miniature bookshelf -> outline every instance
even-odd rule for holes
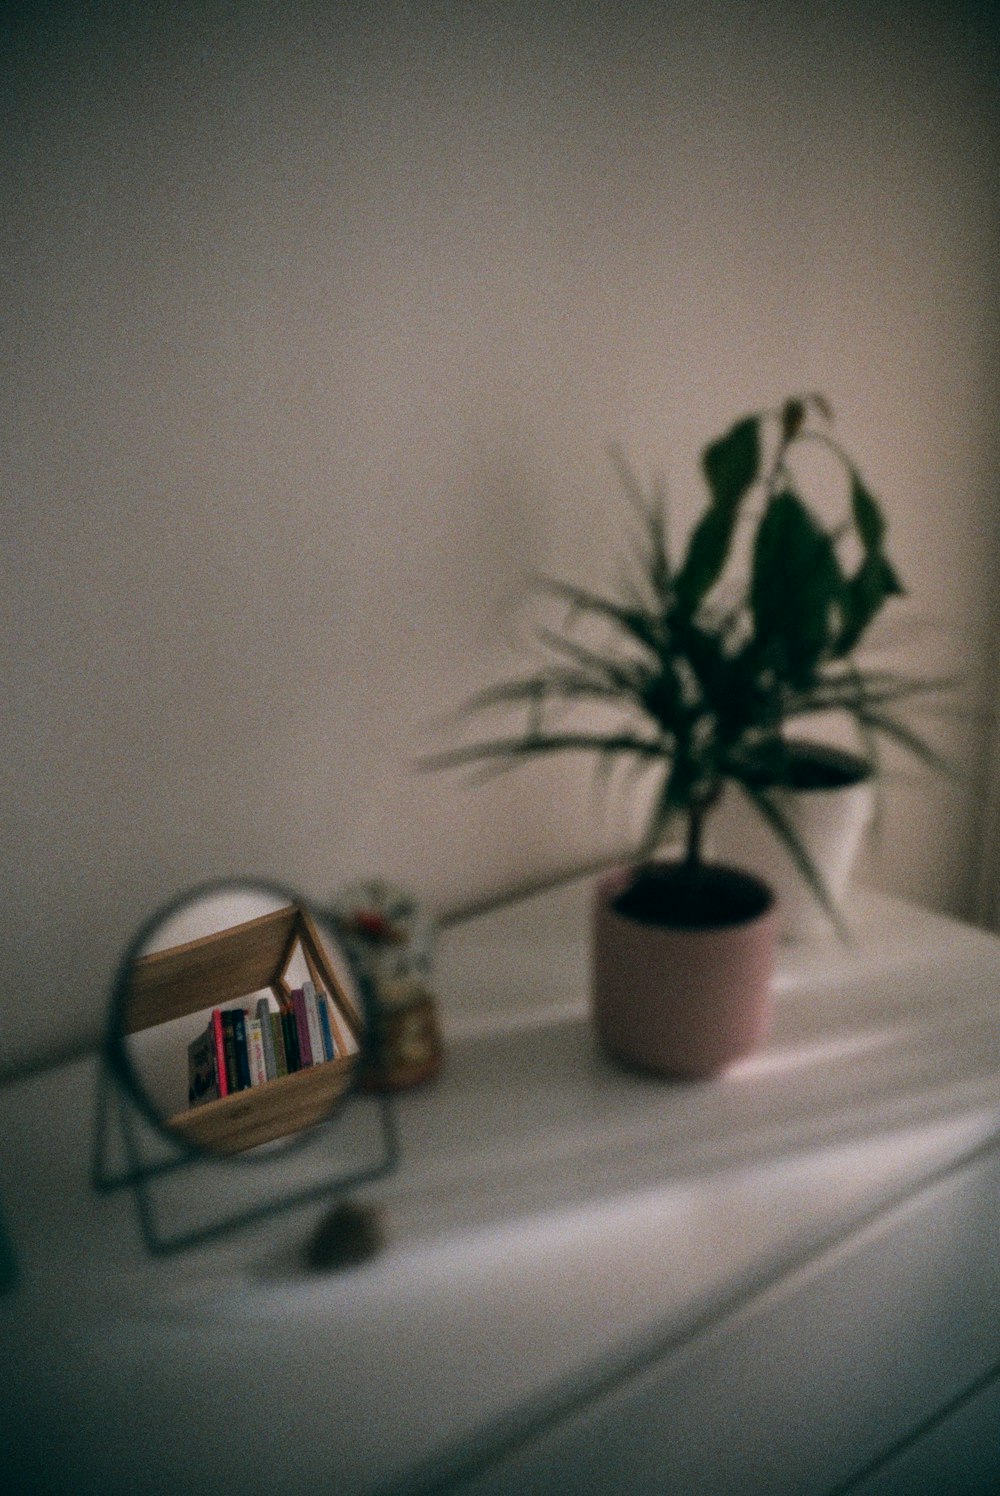
[[[336,1015],[360,1046],[363,1017],[337,977],[311,915],[300,906],[291,905],[211,935],[141,957],[133,963],[130,990],[123,1017],[123,1033],[133,1034],[202,1010],[235,1003],[267,988],[279,999],[291,995],[286,973],[297,949],[301,951],[314,984],[328,994]],[[168,1119],[167,1128],[193,1144],[215,1152],[236,1153],[314,1125],[327,1115],[347,1086],[358,1055],[350,1053],[182,1111]]]

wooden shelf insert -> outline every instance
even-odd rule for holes
[[[348,1085],[356,1056],[346,1056],[322,1063],[180,1112],[169,1120],[170,1129],[190,1142],[214,1152],[239,1152],[317,1124],[327,1116]]]
[[[295,952],[300,950],[315,986],[328,994],[337,1044],[361,1046],[362,1016],[337,976],[318,929],[307,909],[292,905],[181,945],[139,957],[133,964],[129,997],[121,1018],[124,1034],[133,1034],[215,1006],[237,1004],[254,993],[268,988],[279,1001],[291,995],[287,974]],[[189,1142],[216,1152],[238,1152],[314,1125],[328,1114],[347,1087],[358,1054],[350,1053],[176,1113],[165,1125]]]

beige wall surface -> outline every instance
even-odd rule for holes
[[[4,1067],[94,1033],[117,957],[137,920],[184,885],[234,871],[271,874],[321,901],[346,879],[373,872],[404,880],[443,908],[626,842],[635,829],[625,802],[595,800],[586,763],[543,764],[483,784],[413,770],[418,754],[455,738],[440,716],[513,665],[524,579],[539,569],[598,584],[612,583],[625,528],[605,449],[620,441],[642,474],[666,473],[681,534],[699,504],[698,449],[736,416],[801,390],[822,389],[890,518],[892,550],[913,596],[899,608],[911,664],[967,671],[969,704],[987,695],[997,554],[998,49],[989,6],[972,4],[468,3],[102,5],[8,6],[0,50],[3,292],[3,932],[0,979]],[[959,913],[970,909],[986,734],[976,717],[933,727],[968,773],[957,788],[906,768],[896,780],[869,875],[887,887]]]

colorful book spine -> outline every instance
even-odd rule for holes
[[[239,1089],[247,1089],[252,1085],[247,1044],[246,1015],[243,1009],[233,1009],[233,1033],[239,1083]]]
[[[318,1010],[316,988],[310,980],[303,985],[303,993],[312,1059],[313,1065],[321,1063],[326,1059],[322,1030]]]
[[[219,1093],[215,1068],[214,1045],[210,1024],[204,1031],[188,1044],[188,1067],[189,1083],[188,1100],[189,1106],[195,1106],[217,1098]]]
[[[286,1051],[286,1060],[288,1073],[293,1073],[301,1068],[301,1058],[299,1052],[297,1026],[292,999],[290,995],[282,999],[281,1006],[282,1025]]]
[[[257,1017],[259,1021],[264,1054],[264,1060],[267,1080],[274,1080],[277,1074],[276,1059],[272,1031],[270,1006],[267,997],[261,996],[257,1004]]]
[[[276,1074],[279,1078],[288,1074],[288,1069],[285,1045],[282,1013],[272,1011],[269,1016],[272,1033],[273,1050],[275,1058]]]
[[[247,1046],[251,1085],[256,1086],[265,1084],[267,1077],[261,1022],[259,1018],[248,1016],[246,1022]]]
[[[225,1046],[221,1009],[216,1008],[212,1011],[211,1020],[211,1028],[218,1086],[220,1096],[225,1096],[229,1094],[228,1074],[226,1063]]]
[[[222,1011],[221,1017],[223,1028],[228,1093],[232,1094],[240,1090],[239,1068],[237,1064],[234,1018],[234,1011],[228,1009]]]
[[[319,991],[316,995],[316,1006],[321,1028],[324,1052],[327,1061],[332,1060],[336,1053],[329,1011],[329,1000],[326,994]]]
[[[292,1003],[294,1009],[300,1068],[306,1068],[312,1065],[313,1060],[304,990],[300,988],[292,991]]]

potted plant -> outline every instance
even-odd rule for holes
[[[925,752],[893,709],[921,685],[893,675],[861,671],[852,655],[858,640],[887,598],[903,590],[884,551],[885,520],[854,465],[818,422],[830,422],[825,401],[814,396],[787,401],[778,411],[744,417],[701,454],[709,501],[678,562],[672,557],[663,489],[647,496],[620,454],[614,457],[626,496],[637,513],[642,532],[641,557],[617,597],[547,580],[541,587],[569,608],[563,627],[538,633],[545,659],[534,674],[484,691],[469,705],[475,710],[520,707],[528,714],[523,729],[439,754],[429,761],[440,768],[478,762],[515,763],[540,754],[586,751],[607,767],[624,760],[660,774],[637,863],[598,882],[595,907],[594,996],[598,1034],[615,1055],[662,1074],[711,1075],[754,1046],[765,1029],[777,921],[772,891],[751,873],[705,859],[705,825],[727,782],[736,782],[783,842],[815,897],[836,917],[830,896],[776,790],[794,774],[802,752],[785,733],[789,721],[836,707],[851,713],[870,746],[881,733]],[[795,488],[789,463],[794,444],[825,441],[849,479],[849,508],[843,524],[826,529]],[[724,582],[742,519],[749,519],[749,563],[735,590]],[[669,862],[654,855],[677,818],[685,824],[683,855]],[[853,566],[840,559],[849,537],[858,551]]]
[[[778,426],[778,448],[763,485],[764,518],[774,529],[769,538],[763,520],[757,536],[750,597],[759,649],[779,656],[775,730],[756,744],[739,786],[745,790],[750,780],[766,794],[777,819],[755,829],[725,816],[720,847],[735,844],[780,895],[782,933],[791,937],[817,932],[829,920],[844,932],[839,912],[850,874],[875,807],[875,789],[881,773],[881,739],[890,739],[927,763],[947,773],[948,767],[898,713],[908,699],[952,685],[943,679],[912,679],[891,671],[864,669],[856,657],[868,630],[886,602],[904,591],[885,549],[886,525],[880,508],[851,458],[832,435],[830,409],[821,396],[788,400],[780,412],[757,418],[761,428]],[[841,474],[844,515],[831,530],[818,525],[811,535],[800,519],[808,511],[794,467],[798,451],[811,445],[826,449]],[[856,730],[859,752],[801,734],[810,716],[845,715]],[[844,554],[854,549],[854,566],[845,565]],[[787,832],[800,844],[794,855]],[[793,519],[789,527],[779,517],[783,512]]]

